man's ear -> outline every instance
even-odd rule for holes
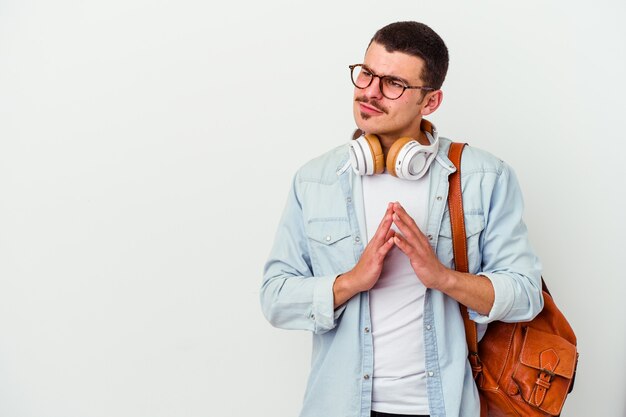
[[[441,105],[443,98],[443,93],[440,89],[427,94],[424,99],[426,102],[424,106],[421,111],[422,116],[428,115],[434,112]]]

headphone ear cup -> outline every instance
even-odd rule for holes
[[[415,140],[409,137],[403,137],[396,140],[393,144],[389,150],[386,161],[387,172],[396,177],[399,177],[396,171],[396,167],[397,157],[400,152],[405,145],[410,142]]]
[[[384,164],[384,156],[381,144],[377,136],[372,134],[370,134],[363,136],[369,145],[373,161],[374,170],[374,174],[380,174],[384,172],[385,165]]]

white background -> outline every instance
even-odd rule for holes
[[[229,2],[217,6],[202,0],[22,1],[0,0],[0,417],[92,417],[227,416],[296,417],[309,365],[310,335],[271,328],[261,314],[258,298],[262,270],[294,171],[305,161],[347,140],[353,126],[348,64],[360,62],[370,37],[379,27],[396,20],[420,20],[432,26],[445,40],[452,56],[442,106],[431,118],[445,136],[491,151],[515,167],[525,195],[527,222],[553,294],[578,334],[581,359],[575,388],[562,416],[625,416],[626,282],[624,275],[624,104],[626,64],[626,5],[621,1],[487,1],[442,3],[417,1]]]

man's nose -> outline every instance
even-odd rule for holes
[[[380,99],[384,96],[382,96],[381,87],[380,83],[381,81],[380,77],[376,76],[374,76],[372,80],[372,81],[368,87],[366,87],[364,93],[366,97],[376,99]]]

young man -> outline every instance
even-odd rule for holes
[[[426,25],[415,22],[398,22],[380,29],[371,40],[362,63],[350,66],[354,92],[354,116],[358,129],[352,141],[307,163],[296,174],[270,257],[266,263],[261,293],[262,312],[275,327],[313,331],[312,367],[300,417],[438,416],[479,416],[479,399],[467,357],[467,348],[459,304],[466,305],[482,336],[490,320],[525,321],[534,317],[542,308],[540,263],[530,247],[522,217],[522,198],[514,173],[505,163],[485,152],[467,146],[462,159],[462,180],[470,275],[454,271],[450,219],[447,207],[448,175],[456,169],[447,157],[450,140],[439,138],[435,127],[423,118],[439,108],[448,64],[448,51],[442,39]]]

